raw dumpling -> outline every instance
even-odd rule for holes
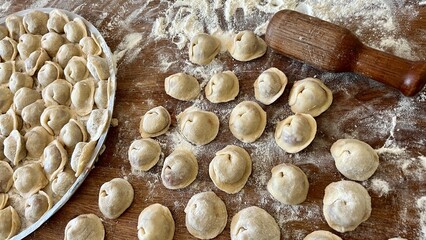
[[[340,139],[335,142],[331,147],[330,151],[335,161],[336,168],[346,177],[352,180],[358,181],[362,181],[366,180],[372,176],[378,167],[379,163],[379,158],[376,152],[371,146],[364,142],[354,139]]]
[[[56,55],[56,60],[62,68],[65,68],[71,58],[75,56],[81,56],[82,54],[82,52],[80,46],[76,44],[71,43],[67,43],[67,44],[62,45],[59,49]]]
[[[254,84],[254,89],[256,101],[257,100],[265,105],[269,105],[276,101],[283,93],[288,81],[286,76],[283,72],[276,68],[269,68],[260,74],[256,80]]]
[[[115,178],[110,181],[103,184],[100,189],[98,202],[99,208],[102,213],[106,218],[111,219],[115,219],[119,217],[132,203],[134,199],[134,191],[132,186],[127,180],[120,178]]]
[[[39,126],[40,124],[40,118],[45,108],[44,101],[45,100],[40,99],[30,104],[23,108],[21,115],[22,118],[27,127],[32,127]]]
[[[261,136],[266,126],[266,113],[256,102],[250,101],[243,101],[236,106],[232,111],[230,115],[229,126],[231,133],[238,139],[243,142],[248,143],[254,142],[256,140]]]
[[[186,214],[185,220],[186,224],[186,227],[191,234],[197,238],[202,239],[213,239],[221,233],[225,227],[227,222],[227,212],[225,204],[214,192],[210,191],[211,192],[204,192],[196,194],[192,196],[184,210]]]
[[[13,184],[13,170],[10,165],[6,162],[4,161],[0,161],[0,193],[7,193],[12,186]]]
[[[81,46],[83,52],[88,56],[92,55],[93,56],[97,56],[101,55],[102,51],[102,49],[96,37],[92,33],[92,36],[90,37],[88,36],[81,39],[79,43]]]
[[[2,114],[8,111],[13,102],[14,94],[6,87],[1,87],[0,85],[0,114]]]
[[[173,219],[172,215],[169,209],[161,204],[155,203],[145,208],[140,214],[138,218],[138,227],[137,225],[138,233],[138,240],[155,240],[159,239],[164,240],[172,240],[174,235],[175,227],[175,223]]]
[[[69,61],[64,70],[65,79],[71,83],[73,85],[82,80],[87,78],[89,76],[89,72],[86,66],[87,62],[84,57],[74,56]]]
[[[304,113],[312,115],[314,117],[318,116],[329,108],[332,102],[333,97],[330,89],[318,79],[314,78],[307,78],[299,81],[295,81],[289,95],[289,103],[291,110],[295,113]]]
[[[66,164],[68,159],[67,152],[62,145],[58,140],[55,140],[49,144],[44,150],[42,160],[41,158],[43,168],[49,181],[52,181],[56,177],[59,172],[62,172]]]
[[[245,149],[234,145],[228,145],[223,149],[217,152],[216,155],[210,163],[209,168],[209,175],[213,182],[220,190],[224,191],[229,194],[233,194],[239,192],[243,188],[247,181],[251,173],[252,169],[252,161],[250,156]]]
[[[302,150],[308,146],[313,140],[315,136],[317,129],[317,125],[315,119],[309,114],[298,113],[288,117],[286,119],[279,122],[277,124],[275,132],[275,140],[278,146],[288,153],[296,153]]]
[[[145,139],[141,139],[133,141],[129,148],[128,155],[131,167],[135,170],[146,171],[150,169],[159,161],[161,153],[161,148],[158,142],[152,139],[147,138]]]
[[[72,90],[71,94],[71,98],[72,106],[77,114],[81,116],[85,116],[87,115],[92,111],[93,107],[94,100],[95,84],[93,79],[92,78],[88,78],[88,79],[77,82]]]
[[[24,87],[28,88],[32,88],[33,86],[33,79],[31,76],[26,73],[19,72],[15,72],[11,74],[9,82],[9,89],[14,93],[16,93],[19,89]]]
[[[52,199],[49,195],[42,191],[39,191],[39,192],[33,195],[32,195],[26,200],[25,205],[25,218],[32,223],[36,222],[39,219],[51,208],[53,203]]]
[[[50,61],[46,61],[44,65],[41,67],[38,73],[37,78],[38,82],[40,83],[42,87],[45,87],[54,81],[61,78],[63,75],[63,70],[61,66],[58,63]]]
[[[21,16],[11,15],[5,19],[5,23],[9,33],[10,37],[15,40],[18,41],[20,36],[24,34],[25,34],[25,29],[23,25],[23,20]]]
[[[87,36],[87,31],[86,26],[83,21],[83,20],[79,18],[76,18],[72,21],[70,21],[64,25],[64,29],[65,35],[68,41],[75,43],[77,43],[83,38]]]
[[[13,72],[15,72],[15,66],[14,62],[3,62],[5,63],[0,63],[0,85],[9,83],[10,78]]]
[[[0,115],[0,135],[4,136],[2,137],[6,137],[14,130],[21,130],[22,126],[22,121],[20,117],[11,109],[10,109],[4,114]]]
[[[329,226],[338,232],[342,232],[352,231],[356,229],[358,225],[365,221],[370,217],[371,211],[371,199],[366,189],[361,185],[355,182],[342,180],[338,182],[333,182],[326,187],[323,202],[323,214]]]
[[[19,115],[23,109],[24,108],[32,103],[36,102],[37,100],[41,99],[40,93],[36,90],[25,87],[18,89],[15,94],[13,99],[15,110]]]
[[[18,214],[15,209],[11,206],[8,207],[2,210],[0,210],[0,220],[1,224],[0,231],[0,239],[6,239],[6,240],[11,238],[20,230],[21,226],[20,218]]]
[[[0,58],[4,61],[11,61],[15,60],[15,59],[18,54],[17,46],[17,42],[11,38],[7,37],[3,38],[5,39],[0,40]]]
[[[64,196],[68,190],[72,185],[74,183],[75,179],[74,175],[71,172],[67,171],[62,171],[64,172],[60,172],[57,176],[52,182],[52,192],[59,196]]]
[[[231,239],[234,240],[252,239],[261,240],[280,240],[280,229],[274,218],[267,212],[263,209],[256,206],[251,206],[240,211],[233,217],[231,222],[230,231]]]
[[[99,56],[95,56],[89,55],[87,58],[87,67],[89,71],[94,78],[99,81],[102,80],[107,80],[110,76],[110,69],[108,63],[106,59]]]
[[[68,149],[72,150],[76,146],[78,142],[83,142],[87,141],[88,135],[86,130],[84,126],[80,121],[72,119],[70,119],[70,121],[66,124],[65,124],[61,130],[59,135],[59,139]]]
[[[60,10],[57,9],[53,9],[49,14],[49,18],[47,22],[47,27],[49,31],[59,33],[64,33],[64,28],[65,24],[69,22],[69,18],[68,17],[65,13]]]
[[[189,48],[189,60],[194,63],[202,65],[206,65],[210,63],[220,51],[221,47],[220,41],[216,38],[210,35],[203,33],[194,36],[191,41]]]
[[[41,41],[41,47],[46,50],[46,51],[51,58],[55,57],[61,46],[65,43],[65,39],[59,34],[54,32],[50,32],[42,36]]]
[[[151,109],[145,113],[140,122],[140,126],[139,130],[141,135],[143,138],[154,137],[161,135],[167,132],[171,123],[171,118],[169,112],[164,107],[160,106]]]
[[[227,102],[231,101],[235,99],[239,92],[239,82],[237,76],[231,71],[227,71],[219,73],[213,75],[210,80],[207,84],[205,88],[205,93],[206,97],[210,102],[215,103]]]
[[[299,204],[305,201],[308,193],[309,187],[309,183],[306,174],[298,167],[294,165],[290,164],[283,163],[273,167],[271,171],[272,175],[267,185],[267,190],[274,198],[282,203],[294,205]]]
[[[42,48],[39,48],[39,49],[31,53],[29,57],[25,60],[25,68],[27,73],[32,76],[34,75],[36,71],[37,71],[44,65],[46,61],[50,61],[51,60],[49,56],[46,51]]]
[[[232,44],[228,50],[233,58],[239,61],[249,61],[260,57],[264,55],[267,49],[267,46],[263,39],[257,36],[251,31],[242,31],[235,35],[234,39]]]
[[[109,113],[107,109],[96,109],[92,111],[91,112],[86,125],[87,132],[89,133],[91,142],[92,141],[97,141],[100,137],[104,130],[107,126],[109,119]]]
[[[23,60],[27,59],[30,55],[31,53],[35,51],[41,47],[41,36],[39,35],[28,34],[24,34],[20,36],[19,41],[17,45],[17,49],[19,53],[19,55]]]
[[[187,150],[183,149],[176,149],[165,159],[162,170],[161,175],[162,182],[165,187],[169,189],[179,189],[184,188],[191,184],[195,179],[198,173],[198,162],[193,153]]]
[[[46,106],[56,105],[60,105],[69,106],[71,101],[71,91],[73,91],[73,87],[72,86],[68,81],[61,79],[57,79],[50,84],[42,90],[42,97],[45,102]]]
[[[87,164],[91,158],[93,153],[93,151],[96,146],[97,141],[92,141],[88,143],[86,142],[80,142],[76,145],[71,157],[71,167],[72,169],[75,173],[75,177],[78,177],[85,169]]]
[[[64,240],[81,240],[85,239],[96,240],[103,240],[105,237],[105,231],[104,227],[100,218],[93,214],[82,214],[68,222],[66,226],[64,235]]]
[[[95,103],[97,108],[101,109],[105,109],[108,107],[108,103],[110,92],[110,85],[108,81],[98,81],[97,86],[96,90],[95,88],[94,101]]]
[[[0,40],[10,35],[9,34],[7,27],[3,25],[0,25]]]
[[[25,29],[27,33],[42,35],[48,32],[47,26],[48,16],[46,13],[39,11],[35,10],[28,13],[23,17],[23,24]]]
[[[178,100],[187,101],[195,99],[200,93],[200,86],[196,78],[187,74],[183,73],[177,73],[170,76],[165,79],[165,92],[170,96]]]
[[[27,157],[34,158],[39,158],[43,153],[45,149],[53,139],[53,136],[48,133],[43,127],[39,126],[38,126],[25,133],[26,145],[27,153]]]
[[[4,209],[6,206],[9,198],[7,193],[0,193],[0,210]]]
[[[328,231],[321,230],[317,230],[307,235],[303,240],[342,240],[340,237]]]
[[[39,163],[33,163],[22,166],[16,169],[13,175],[14,186],[21,196],[25,198],[30,196],[46,186],[49,182],[44,173],[42,167]]]
[[[3,145],[4,143],[4,154],[9,160],[13,166],[17,166],[19,162],[26,157],[27,152],[25,146],[25,140],[18,130],[13,130],[8,137],[4,140]]]
[[[178,124],[178,128],[180,132],[184,137],[188,141],[194,144],[199,145],[204,145],[209,143],[215,139],[218,133],[219,129],[219,120],[217,116],[213,112],[203,111],[193,107],[189,107],[183,112],[176,116]]]
[[[41,125],[52,135],[58,136],[62,128],[72,117],[69,107],[68,107],[61,105],[54,105],[47,107],[43,112],[40,118]]]

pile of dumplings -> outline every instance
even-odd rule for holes
[[[91,158],[97,142],[107,125],[109,119],[108,106],[110,95],[110,67],[97,37],[90,33],[82,18],[71,18],[63,11],[54,9],[48,13],[40,11],[29,11],[24,16],[16,15],[8,16],[0,27],[0,207],[0,239],[8,239],[38,220],[42,216],[67,192],[78,176],[84,172],[86,165]],[[25,202],[25,209],[16,209],[8,203],[10,193],[20,197],[14,201]],[[23,213],[17,214],[17,210]]]

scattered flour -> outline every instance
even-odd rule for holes
[[[421,231],[420,236],[421,239],[426,239],[426,196],[423,196],[417,200],[417,207],[419,212],[420,220]]]
[[[379,197],[381,197],[388,194],[391,189],[388,182],[381,179],[372,179],[371,182],[371,190],[378,194]]]
[[[141,42],[143,38],[143,34],[141,33],[134,32],[127,35],[126,35],[117,47],[117,48],[114,52],[116,63],[124,57],[129,61],[131,61],[137,57],[142,49],[141,44]]]

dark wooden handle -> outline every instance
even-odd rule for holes
[[[302,61],[328,71],[341,72],[355,72],[373,79],[398,89],[405,95],[412,96],[421,91],[426,82],[426,62],[420,61],[410,61],[363,45],[357,37],[347,29],[339,26],[304,14],[289,10],[282,10],[274,15],[269,24],[266,33],[265,39],[269,46],[276,51],[282,54]]]

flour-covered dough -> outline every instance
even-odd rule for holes
[[[13,184],[13,170],[10,165],[6,162],[4,161],[0,161],[0,193],[7,193],[12,186]]]
[[[317,230],[307,235],[303,240],[342,240],[340,237],[328,231],[321,230]]]
[[[268,69],[261,73],[254,83],[254,87],[255,97],[258,101],[266,105],[269,105],[276,101],[283,93],[288,81],[286,75],[280,70],[273,67]]]
[[[64,236],[64,240],[81,240],[85,239],[96,240],[103,240],[105,237],[105,231],[104,227],[100,218],[93,214],[84,214],[78,216],[74,219],[70,220],[66,226]]]
[[[21,227],[21,223],[20,218],[18,214],[15,209],[11,206],[10,206],[0,210],[0,224],[1,222],[0,231],[0,239],[9,239],[15,235],[20,229]]]
[[[266,126],[266,113],[256,102],[250,101],[243,101],[236,106],[231,112],[229,122],[229,127],[231,132],[235,137],[241,141],[246,143],[250,143],[256,141],[262,134]]]
[[[25,202],[25,218],[29,221],[33,223],[37,221],[39,219],[52,207],[53,201],[51,197],[46,193],[42,191],[39,191],[39,192],[30,196]]]
[[[228,50],[233,58],[239,61],[249,61],[260,57],[264,55],[267,49],[267,46],[264,40],[257,36],[251,31],[242,31],[236,34],[231,45]]]
[[[165,159],[162,170],[161,175],[162,182],[165,187],[169,189],[179,189],[184,188],[191,184],[195,179],[198,173],[198,163],[196,158],[193,153],[188,150],[184,149],[176,149]]]
[[[129,148],[128,152],[128,156],[132,169],[137,170],[143,171],[147,171],[153,167],[159,160],[161,155],[161,148],[158,142],[152,139],[147,138],[143,139],[140,139],[133,141]]]
[[[169,209],[161,204],[155,203],[145,208],[140,214],[138,218],[138,223],[137,227],[138,233],[138,240],[172,240],[174,235],[175,227],[175,223],[171,213]]]
[[[176,116],[179,131],[184,138],[188,141],[194,144],[199,145],[204,145],[209,143],[215,139],[218,133],[219,129],[219,120],[216,114],[208,111],[204,111],[194,107],[191,107],[186,109],[182,112]]]
[[[200,92],[200,86],[197,79],[192,76],[185,73],[177,73],[165,78],[164,86],[166,94],[176,99],[184,101],[194,100],[198,96]]]
[[[119,217],[132,203],[134,198],[134,191],[132,185],[126,180],[122,178],[115,178],[110,181],[103,184],[100,189],[98,202],[99,208],[102,213],[106,218],[111,219],[115,219]]]
[[[210,102],[215,103],[229,102],[235,99],[239,92],[239,82],[237,76],[231,71],[225,71],[213,75],[207,84],[205,88],[205,93],[206,97]]]
[[[13,175],[14,185],[19,194],[25,198],[30,196],[46,186],[49,182],[45,175],[42,167],[39,163],[35,162],[30,164],[25,165],[16,169]]]
[[[219,52],[221,48],[221,45],[219,40],[213,36],[203,33],[201,33],[194,36],[191,40],[189,48],[189,60],[194,63],[202,65],[206,65],[210,63],[215,57]]]
[[[154,137],[161,135],[165,133],[166,133],[170,126],[171,122],[171,118],[169,112],[164,107],[160,106],[153,108],[146,112],[142,118],[140,122],[139,132],[143,138]]]

